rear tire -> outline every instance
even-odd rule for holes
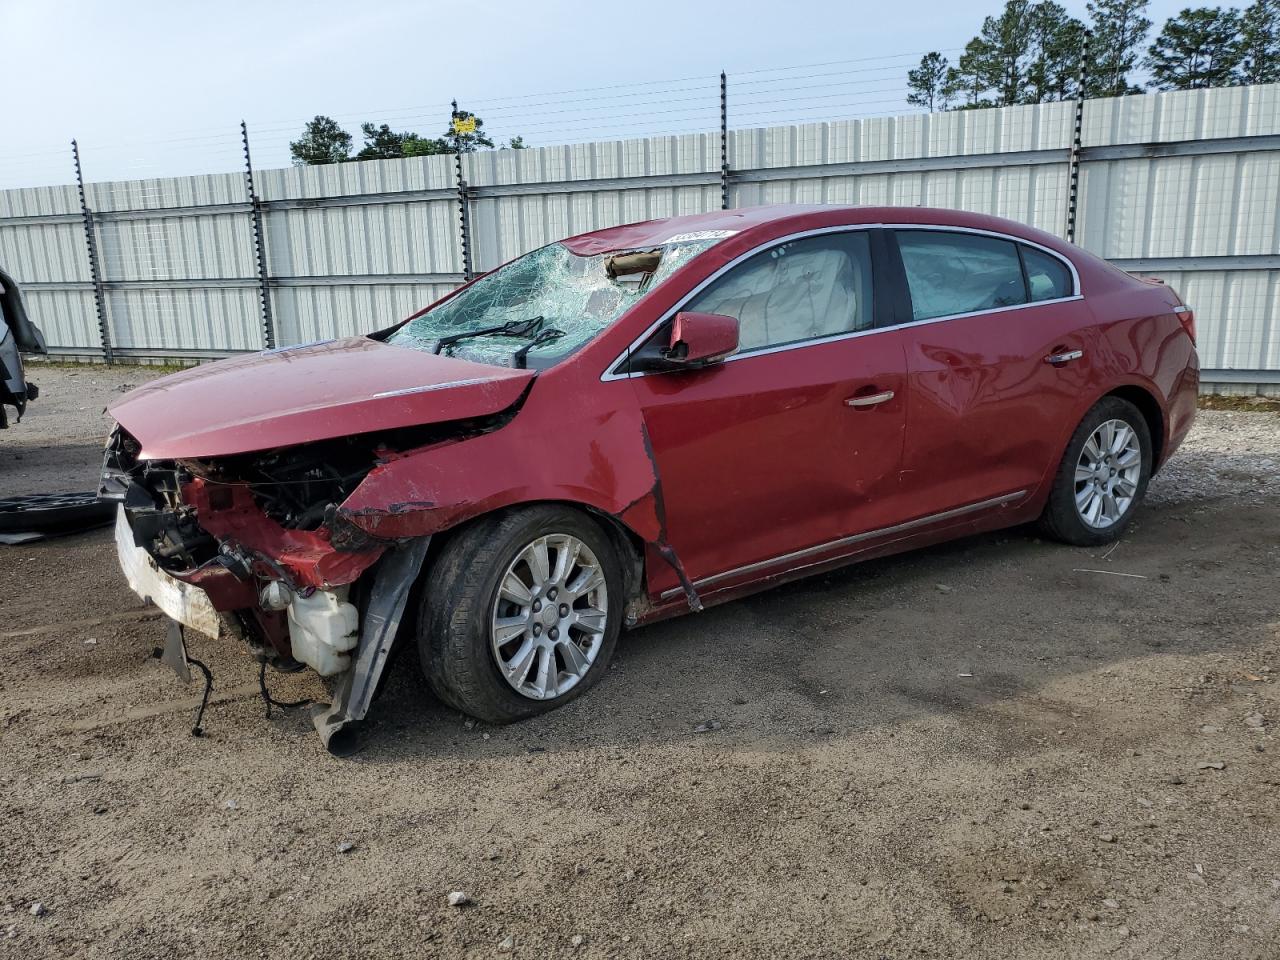
[[[507,723],[546,712],[578,696],[600,679],[616,646],[624,608],[621,568],[608,535],[593,519],[572,508],[548,504],[482,518],[450,538],[429,570],[420,601],[418,643],[423,670],[433,691],[444,702],[465,713],[493,723]]]
[[[1105,397],[1087,412],[1069,441],[1054,479],[1051,494],[1039,522],[1047,534],[1063,542],[1078,546],[1098,546],[1118,539],[1130,522],[1145,494],[1153,463],[1153,448],[1148,426],[1141,412],[1129,402],[1117,397]]]

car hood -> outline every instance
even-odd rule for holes
[[[535,372],[486,365],[391,345],[364,336],[282,349],[215,362],[160,379],[131,392],[109,406],[109,412],[141,445],[141,459],[208,458],[275,448],[379,430],[467,419],[501,412],[518,400]]]

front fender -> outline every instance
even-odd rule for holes
[[[539,424],[525,420],[496,431],[412,452],[375,467],[338,510],[339,516],[375,538],[391,540],[432,535],[494,510],[530,502],[553,500],[579,503],[617,517],[646,542],[658,544],[666,539],[661,515],[659,482],[642,421],[634,407],[593,414],[583,413],[557,423]]]

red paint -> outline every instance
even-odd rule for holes
[[[619,520],[644,544],[651,619],[687,609],[672,557],[692,580],[719,578],[699,591],[711,603],[808,571],[1029,520],[1040,514],[1066,441],[1089,406],[1117,388],[1144,392],[1159,410],[1160,462],[1175,450],[1194,420],[1199,361],[1172,289],[1142,282],[1045,233],[991,216],[921,208],[768,207],[703,214],[611,228],[565,241],[578,254],[646,249],[680,235],[722,230],[732,234],[684,266],[588,345],[553,368],[537,374],[440,357],[357,338],[218,363],[159,381],[122,399],[110,410],[152,458],[205,458],[411,424],[444,422],[509,409],[533,381],[514,419],[492,433],[400,452],[375,467],[340,508],[341,516],[374,537],[389,539],[438,533],[492,510],[538,501],[564,501]],[[1069,258],[1079,273],[1083,298],[900,327],[690,369],[602,380],[618,357],[691,289],[723,265],[779,238],[818,228],[884,224],[948,225],[988,230],[1040,244]],[[262,516],[243,487],[230,508],[213,512],[201,484],[188,488],[205,529],[274,558],[303,584],[350,583],[381,553],[338,553],[325,533],[284,530]],[[915,520],[1020,491],[1026,494],[984,511],[913,525]],[[1042,358],[1067,348],[1085,351],[1080,362],[1055,366]],[[847,401],[892,392],[892,398],[873,406],[850,406]]]
[[[268,558],[286,569],[295,583],[303,587],[326,588],[352,582],[383,553],[385,546],[354,552],[337,551],[331,544],[327,530],[308,531],[284,528],[267,517],[259,510],[245,484],[212,484],[198,478],[183,486],[182,500],[196,509],[201,527],[221,541],[245,547],[255,556]],[[260,563],[255,571],[268,579],[276,579],[278,575],[266,564]],[[210,493],[216,490],[219,495],[214,503]]]
[[[208,458],[310,442],[356,433],[469,418],[500,411],[513,403],[533,375],[531,371],[485,366],[358,337],[223,360],[165,377],[133,391],[111,405],[108,412],[142,444],[142,459]]]
[[[681,311],[674,319],[670,344],[673,356],[680,361],[692,365],[722,359],[737,351],[739,344],[739,323],[735,317],[712,314]]]

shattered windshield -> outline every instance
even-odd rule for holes
[[[546,368],[586,344],[677,269],[722,238],[714,237],[649,247],[643,250],[581,256],[557,242],[533,251],[484,276],[462,292],[409,322],[389,338],[390,343],[497,365]]]

